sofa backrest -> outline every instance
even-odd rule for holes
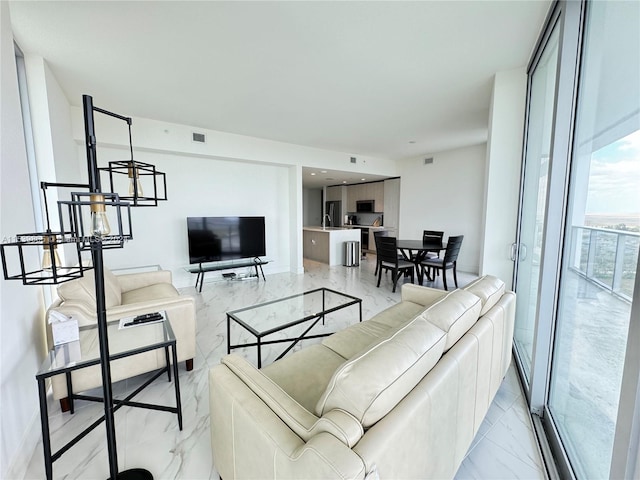
[[[505,292],[505,283],[500,279],[491,275],[488,275],[481,277],[464,287],[464,290],[472,293],[480,298],[482,302],[482,307],[480,315],[483,315],[491,309],[499,300]]]
[[[437,326],[447,334],[447,338],[444,348],[444,353],[448,350],[468,331],[479,318],[482,306],[480,298],[473,294],[464,290],[455,290],[426,309],[420,316],[429,322]]]
[[[94,276],[94,270],[86,271],[83,277],[59,285],[57,291],[60,298],[64,301],[69,301],[80,302],[95,307],[96,303],[96,298]],[[121,305],[122,301],[121,289],[116,276],[109,270],[104,267],[105,299],[105,305],[107,309],[116,306]]]
[[[429,371],[438,361],[442,354],[446,338],[446,333],[423,318],[418,316],[400,327],[385,334],[376,342],[343,364],[334,373],[325,391],[320,398],[316,407],[316,413],[320,416],[335,408],[345,410],[359,420],[365,428],[374,424],[391,410]]]

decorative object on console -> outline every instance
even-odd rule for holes
[[[94,274],[96,310],[102,380],[103,401],[110,475],[111,479],[135,478],[144,479],[153,478],[150,472],[142,469],[133,469],[118,473],[118,466],[108,338],[103,261],[103,248],[122,248],[125,240],[132,237],[131,230],[124,232],[122,228],[122,208],[129,208],[129,202],[122,202],[117,193],[102,193],[97,157],[97,150],[94,119],[94,111],[126,121],[129,126],[130,142],[131,147],[131,118],[126,117],[95,107],[91,96],[83,95],[83,107],[88,175],[88,184],[42,184],[43,191],[49,186],[68,186],[87,189],[88,193],[72,192],[72,201],[58,202],[60,219],[60,231],[51,232],[48,208],[45,198],[47,231],[33,234],[18,234],[14,242],[3,243],[0,249],[4,278],[8,280],[20,280],[26,285],[57,284],[82,277],[86,269],[93,268]],[[57,254],[57,244],[75,243],[78,260],[77,267],[62,267]],[[32,269],[26,265],[24,251],[28,246],[38,246],[44,248],[44,268]],[[157,198],[156,175],[164,178],[164,174],[153,169],[154,197],[142,197],[138,188],[134,185],[133,206],[143,206],[138,200],[152,200],[156,206],[158,200],[166,200],[166,196]],[[17,248],[21,273],[13,274],[9,271],[9,259],[4,250],[10,247]],[[106,207],[115,207],[118,230],[113,236],[106,215]],[[145,164],[135,163],[132,158],[127,163],[134,177],[144,171]],[[92,267],[83,266],[81,255],[82,250],[91,250]],[[51,480],[53,474],[51,464],[46,464],[46,477]],[[84,212],[87,206],[90,212],[89,225],[85,227]],[[67,212],[69,230],[65,230],[63,217]],[[115,164],[109,174],[118,172]]]

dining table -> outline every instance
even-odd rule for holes
[[[442,251],[446,250],[446,243],[442,242],[423,242],[423,240],[399,240],[397,242],[397,248],[405,260],[409,261],[415,264],[416,275],[420,286],[423,282],[424,278],[422,272],[421,264],[426,258],[428,252],[438,253]],[[427,277],[430,281],[432,280],[427,273]]]

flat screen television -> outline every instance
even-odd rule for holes
[[[265,245],[265,217],[188,217],[187,221],[189,256],[191,264],[247,258],[266,256]]]

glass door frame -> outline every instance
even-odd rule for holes
[[[574,121],[579,59],[578,55],[582,34],[581,30],[583,10],[582,2],[569,0],[556,2],[548,15],[544,30],[534,50],[534,54],[527,68],[528,84],[523,162],[526,155],[532,77],[550,37],[555,28],[559,28],[558,62],[556,82],[556,92],[552,124],[547,193],[545,209],[538,292],[539,301],[536,312],[536,321],[530,375],[525,375],[517,350],[514,350],[521,379],[530,378],[530,384],[523,383],[531,411],[542,418],[546,401],[553,335],[553,322],[559,282],[562,241],[566,211],[566,197]],[[524,175],[521,181],[519,219],[522,213],[524,192]],[[517,277],[519,260],[516,256],[513,281],[514,287],[517,294]],[[516,245],[521,242],[521,228],[519,220]]]
[[[532,415],[533,423],[547,463],[552,461],[546,454],[553,453],[553,462],[561,478],[575,478],[548,407],[549,387],[555,328],[558,308],[569,186],[570,167],[573,156],[573,137],[577,107],[579,74],[588,0],[564,0],[555,2],[550,11],[528,67],[527,113],[522,159],[524,163],[526,153],[532,74],[538,63],[554,28],[560,27],[558,63],[546,202],[536,317],[530,383],[522,382]],[[623,377],[610,472],[610,478],[635,478],[640,476],[640,351],[631,339],[640,337],[640,275],[636,275]],[[514,344],[514,356],[521,379],[526,379],[517,350]],[[518,249],[512,285],[517,292]],[[523,190],[524,183],[521,178],[519,221],[522,211]],[[520,243],[520,222],[518,222],[516,245]],[[636,271],[640,272],[640,260]]]

